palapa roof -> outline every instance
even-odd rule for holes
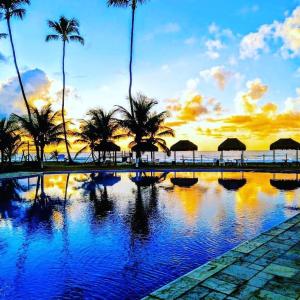
[[[101,142],[99,143],[101,144],[97,144],[94,149],[96,151],[106,151],[110,152],[108,151],[116,152],[121,150],[121,148],[117,145],[110,141],[105,142],[103,141]]]
[[[172,146],[171,146],[170,150],[173,151],[196,151],[198,150],[198,146],[188,140],[180,140]]]
[[[300,181],[298,180],[282,180],[270,179],[270,184],[274,187],[279,190],[286,191],[290,191],[295,190],[299,188],[300,188]]]
[[[141,151],[139,152],[156,152],[158,151],[158,147],[151,143],[147,142],[143,142],[138,145],[133,146],[131,149],[133,152]]]
[[[148,187],[157,183],[158,183],[160,178],[157,176],[135,176],[130,178],[132,182],[134,182],[137,186],[142,187]]]
[[[234,138],[227,138],[226,140],[221,143],[218,147],[218,151],[245,151],[246,149],[246,145],[239,140],[240,139]]]
[[[300,150],[300,143],[290,138],[283,138],[281,139],[280,139],[270,145],[270,150]]]
[[[236,191],[240,189],[242,187],[247,183],[247,180],[243,178],[244,179],[225,179],[219,178],[218,181],[218,183],[224,187],[226,189],[230,191]]]
[[[198,178],[188,178],[178,177],[174,177],[176,178],[171,178],[170,180],[172,184],[180,187],[184,187],[188,188],[193,186],[194,185],[198,182]]]

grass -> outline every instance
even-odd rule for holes
[[[208,163],[198,164],[200,163],[192,164],[182,164],[182,163],[174,165],[170,163],[161,163],[159,164],[143,164],[140,169],[147,170],[164,170],[168,169],[177,170],[200,170],[222,171],[220,170],[229,171],[251,171],[274,172],[293,172],[297,173],[300,172],[300,168],[299,164],[294,164],[272,163],[268,164],[258,163],[248,163],[247,165],[241,166],[231,165],[219,167]],[[45,162],[43,170],[35,163],[17,163],[2,165],[0,167],[0,173],[19,172],[29,172],[42,171],[48,172],[79,171],[85,171],[108,170],[131,170],[135,169],[135,165],[130,164],[122,165],[115,165],[113,164],[107,165],[92,163],[78,163],[70,164],[62,162]]]

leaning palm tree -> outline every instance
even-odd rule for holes
[[[132,70],[133,56],[134,34],[135,18],[135,14],[136,10],[138,4],[142,4],[146,2],[148,0],[109,0],[107,1],[109,6],[122,7],[131,7],[132,16],[131,19],[131,29],[130,48],[130,52],[129,73],[130,78],[129,85],[129,97],[131,112],[132,115],[134,115],[134,107],[132,93],[133,74]]]
[[[15,17],[22,20],[26,13],[26,9],[25,11],[24,5],[28,5],[30,4],[30,0],[0,0],[0,17],[3,16],[6,21],[12,50],[14,62],[20,86],[23,99],[24,100],[28,115],[29,120],[31,121],[31,113],[29,103],[26,96],[24,87],[22,79],[20,73],[17,61],[15,48],[12,34],[11,23],[11,18]],[[6,34],[1,34],[3,39],[5,36],[6,38]]]
[[[46,42],[54,40],[61,40],[63,44],[62,68],[63,79],[62,98],[62,114],[64,134],[66,148],[69,162],[72,163],[72,159],[69,148],[65,118],[65,87],[66,83],[65,68],[66,43],[73,42],[78,42],[84,45],[84,41],[83,37],[79,34],[79,23],[75,18],[69,19],[65,17],[63,15],[58,21],[54,21],[48,20],[48,26],[52,29],[54,33],[46,36]]]
[[[64,141],[63,137],[64,131],[63,124],[59,122],[60,116],[60,112],[53,112],[51,105],[46,105],[39,110],[36,108],[31,108],[32,118],[32,124],[29,120],[27,116],[21,116],[13,115],[20,124],[20,128],[22,128],[26,136],[31,137],[37,140],[40,157],[41,168],[43,168],[44,157],[44,153],[45,147],[52,144],[57,145]]]

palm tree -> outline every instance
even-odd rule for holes
[[[60,112],[54,112],[50,104],[43,107],[39,110],[36,108],[31,108],[32,118],[32,122],[29,121],[28,117],[24,116],[13,115],[20,124],[20,128],[24,130],[26,135],[33,138],[37,141],[40,158],[41,168],[43,168],[44,156],[44,150],[46,146],[53,144],[58,145],[65,140],[61,137],[64,133],[63,124],[58,122],[60,116]]]
[[[77,139],[73,142],[76,144],[84,144],[84,146],[76,153],[75,158],[83,152],[88,151],[86,150],[90,149],[92,158],[95,163],[95,157],[94,150],[97,140],[96,128],[95,127],[92,122],[93,121],[87,120],[89,121],[82,120],[80,127],[80,131],[78,132],[74,132],[73,134],[76,138]]]
[[[10,134],[7,138],[5,152],[4,150],[4,154],[10,164],[12,160],[13,155],[14,156],[17,155],[17,154],[22,146],[23,147],[25,144],[22,140],[20,136],[15,134]]]
[[[168,114],[164,111],[158,114],[152,111],[155,105],[157,105],[157,101],[153,99],[148,98],[144,95],[138,94],[136,98],[133,101],[134,114],[132,114],[125,108],[121,106],[118,106],[118,110],[121,114],[122,118],[119,122],[121,126],[126,132],[129,137],[133,137],[134,139],[129,145],[130,149],[137,144],[140,149],[141,144],[146,141],[155,142],[155,143],[163,145],[161,138],[168,135],[173,134],[169,128],[162,126]],[[136,154],[138,163],[141,157],[141,152],[137,150]]]
[[[16,55],[13,39],[11,25],[11,18],[15,17],[22,20],[26,13],[26,9],[25,11],[24,5],[30,5],[30,0],[0,0],[0,16],[1,18],[1,14],[5,19],[7,23],[7,25],[13,56],[15,66],[20,86],[23,99],[24,100],[28,115],[29,120],[31,123],[31,113],[29,103],[26,96],[23,84],[18,65]],[[4,38],[8,35],[5,34],[1,34],[1,37]]]
[[[17,128],[16,123],[11,116],[8,118],[4,118],[0,119],[0,144],[1,162],[3,163],[7,157],[7,152],[8,148],[12,148],[15,143],[17,143],[17,139],[20,139],[16,132]]]
[[[129,85],[129,98],[131,111],[131,115],[134,115],[134,107],[132,93],[133,74],[132,70],[133,56],[134,34],[135,18],[135,14],[136,10],[138,4],[142,4],[146,2],[147,0],[107,0],[108,6],[123,7],[128,8],[126,7],[131,7],[132,16],[131,19],[131,29],[130,48],[130,52],[129,73],[130,78]]]
[[[0,39],[4,39],[7,38],[7,34],[5,33],[0,33]]]
[[[69,19],[65,17],[63,15],[58,21],[54,21],[48,20],[48,26],[52,29],[54,33],[46,36],[46,42],[54,40],[61,40],[63,44],[62,68],[63,79],[62,100],[62,114],[64,134],[65,142],[69,163],[73,161],[69,150],[69,146],[67,138],[67,134],[65,118],[65,113],[64,115],[65,107],[65,86],[66,82],[65,75],[65,63],[66,47],[66,43],[73,42],[78,42],[84,45],[84,41],[83,37],[79,34],[79,23],[75,18]]]

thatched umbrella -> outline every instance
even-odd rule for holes
[[[170,150],[174,152],[174,159],[176,164],[176,152],[179,151],[184,151],[184,152],[188,151],[192,151],[193,153],[193,163],[195,163],[195,151],[199,150],[198,149],[198,146],[188,140],[180,140],[172,146],[171,146]]]
[[[226,151],[241,151],[241,161],[243,164],[244,160],[244,151],[246,151],[246,145],[236,138],[227,138],[226,140],[221,143],[218,147],[218,151],[221,151],[221,155],[220,159],[223,159],[223,152]]]
[[[180,187],[184,187],[189,188],[198,183],[198,178],[194,178],[178,177],[174,177],[176,178],[171,178],[170,180],[172,184]]]
[[[247,183],[247,180],[245,178],[239,179],[227,179],[219,178],[218,181],[218,183],[224,187],[226,189],[230,191],[236,191],[240,189],[242,187]]]
[[[134,152],[150,152],[151,154],[151,159],[153,162],[154,158],[154,153],[159,151],[158,147],[153,144],[149,142],[141,142],[141,143],[134,146],[130,149]]]
[[[298,152],[300,148],[300,143],[290,138],[283,138],[281,139],[280,139],[270,145],[270,150],[273,150],[273,162],[275,162],[275,151],[278,150],[296,150],[296,159],[298,163]]]
[[[95,146],[94,150],[99,152],[99,160],[100,158],[100,152],[103,152],[104,154],[104,159],[105,157],[105,152],[113,152],[114,154],[114,161],[116,164],[116,152],[120,151],[122,149],[119,146],[110,141],[101,141],[100,143]]]

